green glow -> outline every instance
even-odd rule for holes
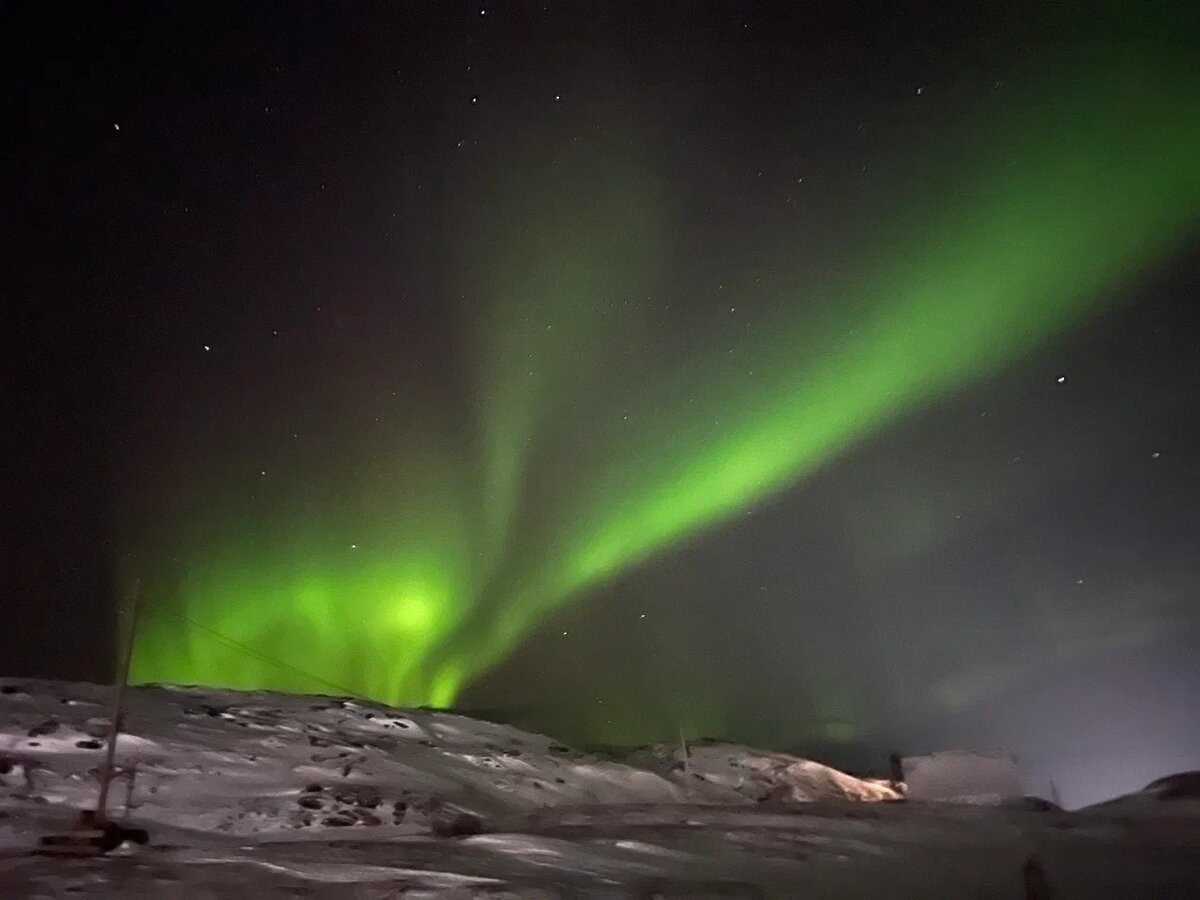
[[[473,445],[464,450],[434,411],[416,411],[401,440],[371,432],[356,435],[356,445],[392,448],[384,459],[363,463],[346,447],[361,492],[333,498],[254,552],[236,536],[196,537],[171,608],[268,658],[255,658],[165,614],[153,615],[137,646],[136,678],[308,690],[348,689],[390,702],[449,705],[468,682],[504,657],[550,612],[630,567],[794,484],[865,436],[939,396],[1011,363],[1103,307],[1127,280],[1159,262],[1191,234],[1200,205],[1200,91],[1194,66],[1160,55],[1155,72],[1117,52],[1100,73],[1049,72],[965,115],[915,171],[903,156],[884,165],[889,202],[849,254],[851,275],[808,271],[787,237],[775,249],[779,272],[758,296],[729,297],[768,309],[732,347],[702,339],[667,352],[646,336],[647,313],[625,312],[623,304],[662,294],[671,282],[671,204],[662,181],[619,134],[592,157],[567,156],[559,173],[488,188],[510,227],[466,251],[469,296],[489,301],[468,327],[474,382]],[[209,520],[238,521],[232,509],[209,514]]]
[[[740,511],[772,492],[793,483],[864,436],[939,394],[1010,362],[1109,302],[1125,279],[1153,265],[1187,237],[1200,205],[1200,121],[1186,111],[1200,95],[1193,72],[1166,71],[1161,83],[1119,68],[1043,102],[1033,88],[1014,106],[984,110],[963,131],[977,129],[975,157],[953,159],[953,175],[922,189],[935,200],[920,199],[896,211],[897,225],[878,227],[876,241],[886,252],[865,252],[860,283],[833,296],[847,314],[779,320],[766,330],[776,336],[743,352],[756,375],[719,377],[690,365],[643,407],[658,409],[636,428],[611,436],[601,472],[582,475],[556,522],[561,530],[504,583],[505,603],[475,616],[454,647],[482,666],[502,658],[545,612],[669,545]],[[704,386],[699,403],[683,405],[698,383]],[[997,133],[996,124],[1016,121],[1021,130]]]

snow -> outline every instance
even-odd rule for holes
[[[124,732],[118,737],[118,775],[112,795],[120,806],[129,791],[130,813],[143,823],[259,837],[296,830],[395,826],[397,830],[428,833],[432,818],[442,812],[463,812],[486,819],[562,803],[596,804],[727,800],[724,790],[701,782],[687,783],[563,747],[547,737],[446,712],[391,709],[360,700],[196,689],[143,688],[131,691]],[[103,757],[105,687],[28,681],[2,698],[7,715],[0,726],[0,755],[33,779],[32,786],[15,784],[11,771],[4,779],[18,789],[8,802],[43,802],[74,808],[92,805],[97,790],[93,771]]]
[[[888,801],[902,799],[902,793],[884,781],[857,778],[822,764],[783,753],[759,750],[742,745],[720,742],[705,741],[689,746],[686,768],[697,779],[753,801],[774,800],[796,802],[807,802],[826,799],[841,799],[861,801]],[[636,752],[630,760],[649,769],[677,774],[685,770],[682,746],[662,744]]]
[[[835,897],[1024,896],[1022,869],[1033,854],[1057,897],[1200,895],[1200,813],[1186,777],[1076,814],[1019,803],[990,809],[898,801],[904,794],[885,782],[858,779],[813,761],[731,744],[703,742],[690,746],[686,767],[679,746],[648,747],[618,759],[572,750],[547,737],[446,712],[392,709],[358,700],[175,687],[133,689],[117,756],[119,775],[109,797],[114,818],[148,829],[151,844],[93,860],[31,856],[38,836],[69,828],[78,809],[94,805],[109,689],[93,685],[0,679],[0,894],[6,898],[62,895],[145,897],[295,896],[416,897]]]

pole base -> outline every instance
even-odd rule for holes
[[[148,834],[145,829],[125,827],[100,818],[94,810],[83,810],[80,815],[76,828],[71,831],[40,837],[36,853],[46,855],[92,856],[102,855],[127,842],[145,845],[148,841]]]

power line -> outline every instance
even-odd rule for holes
[[[161,609],[160,613],[183,622],[212,639],[266,663],[302,676],[326,687],[331,688],[343,695],[362,698],[362,694],[345,686],[332,682],[285,662],[275,659],[248,645],[227,636],[186,616]]]

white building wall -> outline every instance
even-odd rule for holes
[[[907,757],[902,760],[902,768],[907,789],[907,796],[909,800],[981,804],[998,804],[1004,800],[1022,796],[1023,792],[1016,759],[1008,753],[989,754],[970,751],[947,751],[927,755]]]

